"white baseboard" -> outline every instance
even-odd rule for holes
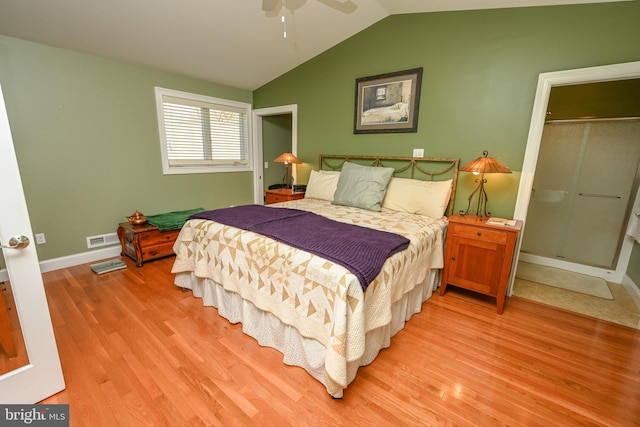
[[[622,279],[625,274],[625,272],[619,269],[613,270],[579,264],[566,261],[554,258],[550,258],[532,254],[521,252],[519,258],[520,261],[552,267],[558,268],[578,273],[602,278],[606,281],[614,283],[621,283]]]
[[[42,274],[43,273],[73,266],[101,260],[121,255],[121,245],[101,249],[67,256],[48,260],[40,261],[39,263]],[[9,280],[7,269],[0,269],[0,281],[4,281]]]

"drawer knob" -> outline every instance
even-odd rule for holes
[[[477,236],[481,236],[481,232],[479,230],[477,233]]]
[[[451,259],[453,260],[451,261],[454,261],[456,260],[456,257],[454,256],[453,255]]]

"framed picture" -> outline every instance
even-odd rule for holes
[[[404,132],[417,132],[418,113],[421,88],[422,68],[412,69],[356,79],[356,84],[354,133],[381,133]]]

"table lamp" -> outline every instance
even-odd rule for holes
[[[286,188],[292,188],[292,181],[291,183],[292,177],[291,172],[292,164],[300,164],[302,163],[296,156],[291,153],[285,152],[276,158],[273,162],[284,163],[285,167],[285,173],[283,177],[283,186]]]
[[[459,215],[467,215],[473,198],[478,193],[478,199],[476,213],[481,219],[483,216],[490,217],[492,212],[486,212],[486,207],[488,199],[484,186],[487,181],[484,176],[485,173],[512,173],[507,167],[491,157],[488,157],[488,151],[485,150],[482,157],[479,157],[461,168],[460,171],[470,172],[476,175],[480,175],[480,178],[474,181],[478,183],[478,187],[472,192],[468,198],[468,205],[465,211],[459,211]]]

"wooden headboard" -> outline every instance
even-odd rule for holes
[[[384,156],[346,155],[320,154],[319,159],[319,170],[331,170],[336,171],[341,170],[343,164],[348,161],[366,166],[391,167],[394,169],[394,176],[398,177],[423,180],[436,181],[452,179],[452,190],[447,210],[447,216],[453,215],[454,210],[455,194],[456,192],[459,168],[459,158],[411,157]]]

